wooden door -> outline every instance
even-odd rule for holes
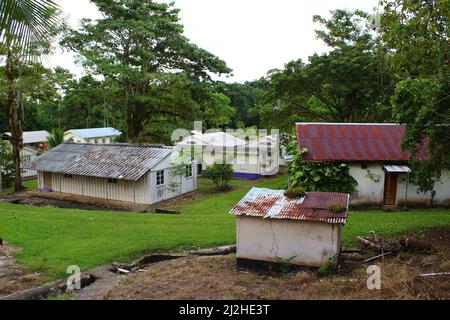
[[[396,205],[397,192],[398,178],[398,174],[387,173],[385,174],[384,193],[384,205]]]
[[[44,172],[43,174],[44,182],[44,187],[48,188],[52,188],[52,174],[48,172]]]

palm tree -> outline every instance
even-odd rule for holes
[[[0,56],[6,56],[6,77],[8,85],[8,93],[5,107],[0,101],[0,113],[4,108],[9,114],[9,125],[11,133],[11,143],[13,147],[15,183],[15,191],[23,191],[21,172],[21,162],[20,151],[23,146],[23,101],[21,93],[14,89],[14,85],[15,79],[20,76],[20,71],[19,66],[22,61],[26,62],[45,53],[49,47],[53,36],[59,23],[59,7],[53,0],[0,0]]]
[[[55,147],[63,143],[64,141],[64,132],[62,129],[58,128],[54,128],[51,132],[47,140],[47,144],[50,149]]]

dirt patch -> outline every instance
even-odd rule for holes
[[[0,247],[0,296],[5,296],[15,292],[25,290],[40,285],[45,278],[39,274],[35,273],[30,273],[23,267],[14,260],[14,255],[20,250],[5,243],[4,245]]]
[[[433,243],[433,252],[427,253],[402,252],[397,256],[387,258],[371,263],[380,266],[382,274],[381,290],[367,290],[367,264],[349,257],[341,263],[338,271],[332,275],[320,277],[313,271],[301,271],[290,274],[259,274],[254,272],[237,270],[235,256],[195,257],[191,256],[169,261],[160,262],[152,265],[143,271],[133,273],[123,279],[117,287],[107,295],[107,299],[278,299],[439,299],[450,299],[450,285],[449,276],[419,277],[422,273],[450,271],[450,229],[435,229],[423,234],[423,238]]]
[[[102,206],[98,206],[81,203],[69,201],[45,198],[33,196],[26,198],[21,198],[10,202],[14,204],[29,205],[44,207],[49,207],[71,209],[91,210],[112,211],[121,211],[119,210],[110,208]]]

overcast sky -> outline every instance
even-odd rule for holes
[[[233,77],[224,80],[231,82],[242,82],[254,80],[264,76],[270,69],[282,68],[284,64],[294,59],[301,58],[305,60],[314,53],[324,53],[327,49],[323,43],[315,38],[314,29],[318,27],[312,21],[313,15],[317,14],[327,16],[330,10],[338,8],[352,9],[362,9],[370,13],[377,5],[379,0],[176,0],[175,5],[181,9],[180,15],[181,21],[185,28],[185,34],[192,42],[216,55],[227,62],[228,66],[233,69]],[[79,20],[83,18],[97,18],[101,17],[95,6],[88,0],[59,0],[64,14],[73,28],[79,27]],[[72,55],[56,50],[55,56],[48,60],[51,66],[63,66],[79,76],[83,71],[82,67],[74,65]]]

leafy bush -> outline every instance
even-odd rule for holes
[[[324,264],[316,271],[317,273],[318,274],[323,276],[331,273],[338,267],[338,259],[339,259],[338,255],[334,255]]]
[[[349,167],[345,163],[327,162],[306,162],[302,160],[302,155],[309,151],[306,149],[301,149],[300,151],[298,147],[295,149],[296,154],[294,160],[289,164],[288,173],[290,181],[290,187],[301,187],[308,191],[342,192],[347,193],[351,193],[355,191],[358,182],[350,175]]]
[[[286,274],[290,272],[294,268],[294,264],[291,262],[298,256],[293,256],[289,258],[285,258],[279,257],[278,256],[274,258],[274,262],[280,264],[280,269],[283,274]]]
[[[206,178],[211,180],[220,190],[224,190],[228,188],[228,184],[233,176],[234,172],[233,168],[231,164],[225,164],[214,163],[201,173]]]
[[[286,197],[293,198],[300,198],[305,196],[306,194],[306,192],[304,188],[298,187],[292,187],[287,190],[286,190],[284,194]]]
[[[6,141],[0,140],[0,167],[1,171],[2,179],[1,179],[3,187],[8,187],[12,186],[14,180],[14,176],[13,172],[14,172],[13,158],[12,147],[10,143]]]

